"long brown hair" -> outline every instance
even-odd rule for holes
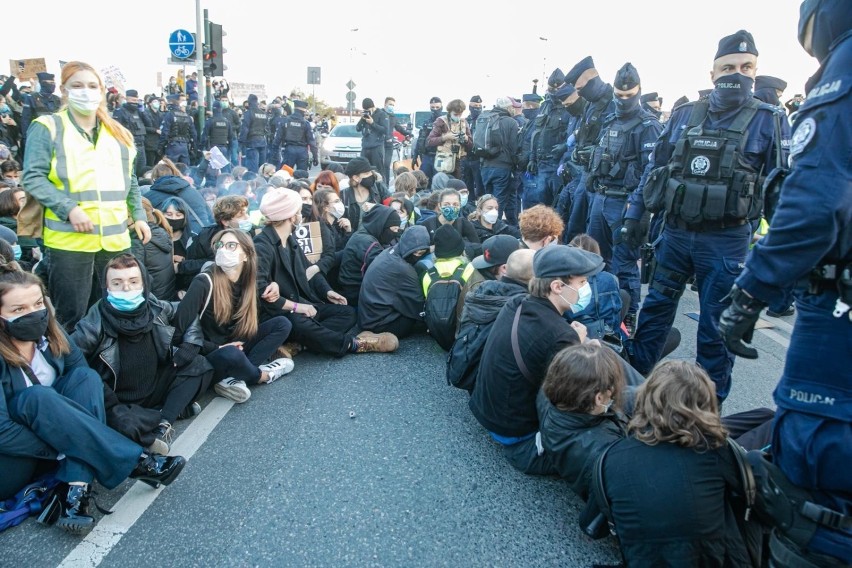
[[[90,65],[86,63],[78,61],[69,61],[62,67],[61,82],[62,86],[76,73],[80,71],[90,71],[96,76],[99,84],[102,97],[101,102],[96,112],[96,116],[104,126],[119,142],[132,149],[136,147],[132,134],[117,121],[111,117],[107,109],[106,98],[106,89],[100,74]],[[66,96],[63,96],[63,103],[67,106]]]
[[[586,343],[565,348],[556,354],[549,366],[542,388],[544,393],[553,405],[561,411],[591,414],[596,408],[596,394],[611,391],[611,397],[616,406],[620,405],[620,395],[625,383],[624,373],[618,357],[611,348],[594,343]]]
[[[48,325],[46,335],[51,353],[57,358],[68,354],[71,350],[68,338],[57,322],[54,309],[47,295],[42,282],[38,277],[31,273],[22,271],[16,262],[7,263],[0,260],[0,307],[6,293],[12,289],[26,287],[37,286],[44,297],[45,308],[48,313]],[[12,342],[12,339],[3,323],[0,327],[0,356],[8,365],[21,368],[29,365],[29,361],[24,358]]]
[[[702,450],[719,448],[726,443],[727,432],[721,423],[714,384],[704,370],[690,362],[673,360],[662,363],[655,368],[647,380],[638,390],[633,415],[628,428],[635,438],[649,445],[655,445],[661,442],[670,442],[685,447]]]
[[[242,290],[242,296],[238,310],[233,314],[231,282],[227,275],[215,262],[212,269],[213,293],[213,311],[217,324],[226,325],[235,319],[237,323],[235,330],[236,337],[243,340],[250,340],[256,336],[258,329],[258,313],[256,282],[257,268],[257,257],[253,242],[249,236],[241,230],[229,228],[216,233],[211,242],[215,251],[215,246],[225,234],[231,234],[236,238],[247,258],[240,275],[239,280]]]
[[[172,230],[170,225],[164,215],[160,210],[154,208],[149,199],[142,197],[141,202],[146,213],[147,222],[152,225],[157,225],[161,227],[172,237]]]

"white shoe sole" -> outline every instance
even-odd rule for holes
[[[250,398],[251,392],[245,387],[241,388],[237,386],[227,385],[223,385],[217,382],[214,386],[214,391],[221,396],[229,399],[237,403],[244,403]]]

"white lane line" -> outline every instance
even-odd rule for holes
[[[65,558],[59,566],[65,568],[96,568],[159,495],[163,488],[154,489],[141,482],[135,482],[114,507],[114,513],[103,517],[93,530]],[[195,453],[206,440],[208,436],[234,405],[233,401],[217,396],[208,405],[193,421],[171,447],[171,454],[183,456],[188,459]]]
[[[771,339],[785,348],[789,348],[790,340],[782,335],[770,329],[758,329],[758,331],[762,333]]]

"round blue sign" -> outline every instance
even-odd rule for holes
[[[175,58],[182,59],[187,59],[192,56],[195,50],[195,38],[188,30],[178,29],[171,33],[169,39],[169,47],[172,54]]]

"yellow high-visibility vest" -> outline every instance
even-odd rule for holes
[[[46,247],[76,252],[121,251],[130,248],[127,197],[129,193],[136,150],[121,143],[100,123],[95,145],[82,135],[71,121],[67,108],[52,115],[39,117],[36,121],[47,127],[54,142],[54,151],[48,178],[58,190],[62,191],[85,211],[95,227],[91,233],[75,232],[71,223],[61,220],[50,208],[45,208],[44,217],[43,239]]]
[[[467,282],[475,270],[472,264],[468,263],[465,259],[458,257],[447,259],[439,259],[434,262],[434,267],[439,275],[444,279],[452,275],[458,267],[464,264],[466,265],[461,276],[462,286]],[[423,277],[422,281],[424,297],[428,295],[428,290],[432,282],[431,275],[427,272]]]

